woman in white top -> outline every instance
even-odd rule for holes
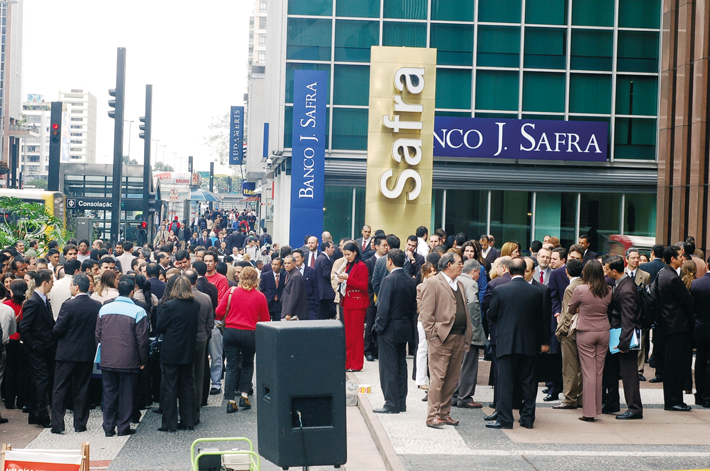
[[[118,274],[112,270],[108,270],[101,275],[100,281],[91,297],[93,299],[102,303],[102,304],[109,300],[118,297],[118,292],[117,288],[119,280]]]

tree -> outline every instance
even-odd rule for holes
[[[210,150],[210,155],[214,157],[220,164],[225,165],[228,161],[230,132],[229,131],[229,112],[223,115],[213,116],[208,128],[209,134],[203,138],[203,144],[207,146]]]
[[[136,159],[130,159],[129,156],[123,156],[122,163],[125,164],[130,164],[137,165],[138,163]]]
[[[62,246],[65,242],[63,234],[63,220],[51,215],[45,205],[41,203],[29,203],[13,197],[0,197],[0,243],[3,247],[14,244],[16,240],[38,240],[40,252],[44,252],[48,243],[54,239]]]
[[[35,179],[25,183],[25,186],[28,187],[30,186],[35,188],[45,190],[45,192],[48,188],[48,181],[40,179]]]
[[[153,170],[159,172],[174,172],[173,167],[169,165],[162,162],[156,162],[154,166]]]

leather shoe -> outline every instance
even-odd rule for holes
[[[447,416],[442,419],[446,424],[446,425],[457,426],[458,426],[460,422],[459,421],[454,419],[449,416]]]
[[[626,412],[617,416],[616,417],[617,420],[628,420],[643,419],[643,415],[629,411],[626,411]]]
[[[705,401],[702,405],[703,408],[710,408],[710,401]]]
[[[130,429],[129,427],[129,429],[123,432],[119,432],[117,435],[120,437],[125,436],[132,435],[136,433],[136,430],[134,429]]]
[[[63,434],[64,432],[63,430],[55,429],[53,426],[50,430],[51,433],[56,434]]]
[[[543,399],[543,401],[548,402],[555,401],[559,399],[559,394],[547,394]]]
[[[558,410],[573,410],[578,408],[575,406],[569,405],[564,403],[560,403],[560,404],[555,405],[551,408]]]
[[[367,361],[372,362],[375,360],[374,356],[372,355],[366,355],[365,358]]]
[[[395,411],[391,409],[389,409],[382,407],[384,408],[374,409],[373,408],[373,413],[386,414],[398,414],[399,412],[400,411]]]
[[[519,420],[519,424],[523,427],[528,429],[532,429],[533,428],[533,424]]]
[[[639,373],[639,381],[647,381],[647,380],[644,375]]]
[[[112,437],[116,435],[116,432],[114,431],[105,431],[105,437]]]
[[[681,411],[686,412],[691,410],[691,407],[683,403],[684,404],[673,405],[675,406],[669,407],[664,407],[664,410],[669,411]]]
[[[484,421],[497,421],[498,417],[498,413],[497,411],[493,413],[492,414],[485,417],[484,416]]]
[[[51,428],[51,422],[49,421],[45,421],[47,422],[38,422],[38,426],[39,425],[44,428]]]
[[[654,376],[656,377],[650,379],[648,382],[651,383],[661,383],[663,382],[663,378],[658,376]]]
[[[0,417],[0,424],[4,424],[9,422],[9,419]]]
[[[500,422],[496,421],[497,422],[485,424],[486,428],[497,429],[511,429],[514,427],[511,425],[504,425]]]
[[[581,421],[590,422],[594,422],[595,420],[595,418],[593,417],[588,417],[582,416],[578,418]]]
[[[152,412],[158,414],[162,414],[163,412],[162,408],[158,408],[156,409],[152,409]]]
[[[425,395],[422,399],[422,402],[428,402],[428,390]]]
[[[614,414],[620,412],[620,409],[608,409],[605,407],[603,408],[602,409],[602,413],[605,414],[613,415]]]
[[[221,393],[221,389],[219,388],[213,387],[212,389],[211,387],[209,394],[212,395],[217,395]]]
[[[447,423],[438,418],[434,418],[426,422],[426,426],[429,427],[439,429],[443,428],[445,424]]]
[[[186,426],[181,423],[178,423],[177,428],[179,430],[194,430],[194,426]]]
[[[87,431],[87,427],[83,426],[84,427],[75,427],[74,430],[76,433],[80,433],[85,432]]]
[[[545,387],[547,388],[542,389],[542,393],[544,394],[548,394],[549,392],[549,388]]]
[[[157,431],[166,432],[175,433],[176,431],[176,429],[172,429],[161,427],[160,426],[157,430]]]
[[[481,403],[473,402],[469,402],[471,403],[466,403],[456,406],[460,408],[479,409],[483,407]]]

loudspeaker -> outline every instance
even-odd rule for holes
[[[345,334],[342,322],[331,320],[315,321],[274,322],[258,323],[256,331],[256,351],[258,450],[261,456],[283,468],[302,466],[342,466],[347,460],[345,382]]]

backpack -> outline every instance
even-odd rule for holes
[[[656,278],[650,285],[642,285],[638,287],[640,301],[641,323],[641,327],[644,329],[651,329],[657,326],[660,320],[660,313],[661,309],[660,304],[660,298],[658,282],[661,271],[666,268],[662,268]]]

